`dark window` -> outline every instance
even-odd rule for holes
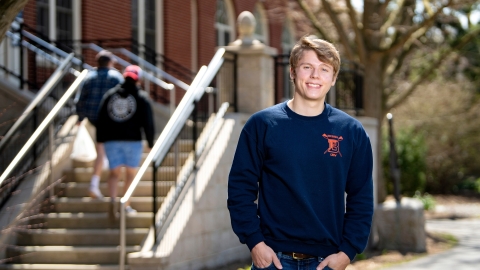
[[[72,42],[73,38],[73,20],[72,1],[68,0],[56,0],[56,10],[57,16],[56,20],[57,36],[57,40]]]
[[[156,49],[156,37],[155,39],[156,34],[155,11],[155,1],[153,0],[146,0],[145,3],[145,45],[151,50],[155,51]]]
[[[131,3],[131,18],[132,16],[131,24],[132,32],[132,37],[137,43],[132,48],[132,52],[136,54],[138,54],[139,50],[138,49],[138,1],[136,0],[132,0]]]
[[[37,10],[37,31],[45,37],[48,38],[49,34],[49,7],[48,0],[37,0],[36,4]]]

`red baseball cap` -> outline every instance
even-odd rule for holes
[[[135,80],[136,81],[142,78],[142,70],[139,66],[135,65],[130,65],[125,68],[123,75],[125,78],[129,77]]]

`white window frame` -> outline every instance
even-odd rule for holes
[[[216,0],[219,1],[223,1],[225,5],[227,15],[228,25],[215,21],[215,25],[214,26],[217,33],[217,38],[218,42],[217,46],[223,46],[227,45],[231,42],[233,42],[236,36],[235,29],[235,15],[233,5],[231,1],[232,0]],[[230,40],[224,40],[224,33],[227,32],[230,34]]]
[[[81,39],[81,0],[72,0],[72,29],[73,33],[72,36],[75,41]],[[57,31],[56,27],[57,21],[57,17],[56,0],[48,0],[49,12],[49,25],[48,36],[50,40],[57,40]]]
[[[253,14],[255,17],[256,22],[256,26],[255,31],[253,35],[254,39],[256,39],[260,41],[266,45],[269,45],[269,34],[268,21],[267,14],[263,5],[259,2],[258,1],[255,5]],[[261,33],[256,32],[259,28],[261,32]]]

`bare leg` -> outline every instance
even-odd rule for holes
[[[103,161],[105,157],[104,143],[99,143],[97,142],[95,146],[97,154],[97,157],[94,164],[94,170],[93,175],[96,175],[100,177],[103,169]]]
[[[117,191],[117,187],[120,174],[121,170],[121,166],[119,166],[115,168],[110,170],[108,181],[109,192],[110,198],[109,209],[108,214],[111,221],[115,220],[117,217],[117,207],[116,203]]]
[[[110,200],[114,202],[117,196],[117,189],[118,181],[120,176],[121,170],[121,166],[119,166],[115,168],[110,170],[108,181],[109,190]]]
[[[124,190],[124,194],[125,194],[132,182],[137,172],[137,168],[127,167],[126,168],[126,176]],[[125,206],[130,206],[130,200],[128,200],[125,204]]]
[[[97,153],[97,157],[94,164],[94,171],[91,179],[90,186],[90,195],[92,198],[103,199],[103,195],[101,193],[99,189],[99,184],[103,167],[103,161],[105,157],[105,152],[103,143],[96,143],[95,147]]]

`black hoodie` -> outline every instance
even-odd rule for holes
[[[154,129],[153,114],[147,93],[143,91],[136,85],[134,81],[127,78],[124,84],[116,86],[108,91],[104,96],[100,104],[100,108],[98,113],[97,128],[97,142],[118,141],[142,141],[142,128],[150,149],[153,145]]]

